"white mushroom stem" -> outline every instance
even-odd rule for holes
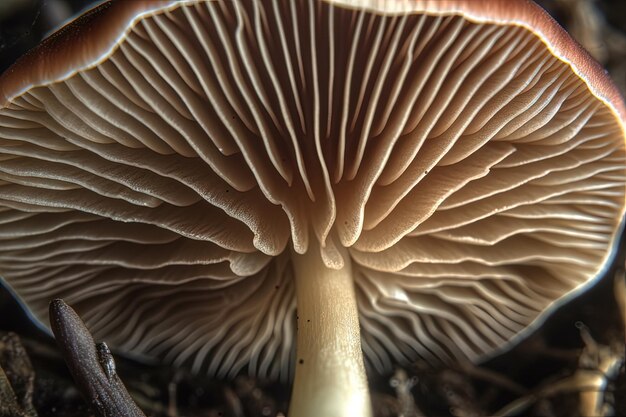
[[[318,250],[311,247],[305,255],[292,254],[296,286],[298,319],[297,348],[295,380],[292,394],[289,417],[367,417],[372,415],[371,406],[361,347],[358,313],[351,266],[349,256],[344,256],[345,266],[338,270],[325,267]]]

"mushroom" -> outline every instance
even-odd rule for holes
[[[0,80],[0,273],[41,322],[46,322],[48,300],[62,297],[77,310],[95,336],[119,351],[153,357],[223,378],[246,372],[260,377],[288,380],[295,374],[290,413],[294,417],[371,415],[364,362],[374,371],[387,372],[396,364],[419,360],[440,364],[463,358],[478,362],[513,345],[560,303],[595,280],[608,264],[624,211],[625,190],[624,105],[606,73],[540,8],[525,1],[477,1],[278,0],[274,1],[123,1],[106,3],[74,21],[15,64]]]

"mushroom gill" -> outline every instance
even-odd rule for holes
[[[506,347],[563,297],[595,278],[607,262],[624,210],[626,172],[621,103],[610,104],[602,93],[609,81],[593,67],[591,77],[546,44],[550,41],[524,24],[506,24],[497,16],[479,18],[463,11],[438,11],[420,2],[276,1],[195,1],[106,5],[90,16],[89,24],[107,22],[110,42],[93,56],[73,45],[79,64],[42,75],[20,63],[0,81],[6,100],[0,111],[0,274],[44,323],[50,298],[62,298],[77,310],[95,335],[119,350],[156,357],[216,376],[230,377],[243,370],[258,377],[288,379],[299,365],[296,359],[296,297],[298,305],[298,334],[308,327],[301,312],[322,315],[344,301],[329,299],[334,289],[318,294],[325,307],[303,306],[319,274],[346,283],[338,292],[359,309],[339,312],[369,366],[381,372],[418,358],[437,363],[466,358],[476,361]],[[138,7],[137,15],[117,24],[122,8]],[[60,34],[72,43],[72,33],[85,25],[78,20]],[[48,60],[60,42],[53,38],[54,48],[43,45],[38,54]],[[15,71],[27,71],[28,86],[15,82]]]

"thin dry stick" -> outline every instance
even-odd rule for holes
[[[599,344],[592,338],[587,328],[580,322],[577,326],[581,333],[585,346],[579,359],[579,368],[573,375],[554,381],[547,381],[538,389],[513,401],[493,415],[498,417],[513,416],[520,414],[541,399],[564,393],[576,392],[580,395],[579,412],[582,417],[596,417],[610,415],[609,411],[605,402],[605,394],[608,381],[614,379],[623,362],[623,352],[616,352],[613,348]]]
[[[495,386],[506,389],[511,392],[520,395],[526,394],[528,390],[524,386],[497,372],[484,368],[479,367],[467,361],[462,361],[458,363],[457,368],[459,372],[463,373],[472,378],[488,382]]]

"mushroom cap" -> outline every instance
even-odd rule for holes
[[[96,337],[123,351],[157,357],[217,376],[232,376],[244,369],[260,377],[287,378],[293,365],[296,304],[290,257],[294,254],[318,249],[329,269],[351,262],[358,296],[363,350],[369,365],[383,373],[396,363],[420,359],[438,363],[463,358],[478,361],[510,346],[565,298],[593,281],[609,261],[624,211],[626,175],[624,136],[625,106],[607,75],[543,10],[528,1],[413,1],[340,0],[284,2],[124,1],[105,3],[65,27],[1,75],[0,87],[0,273],[42,322],[46,322],[48,300],[62,297],[79,312]]]

